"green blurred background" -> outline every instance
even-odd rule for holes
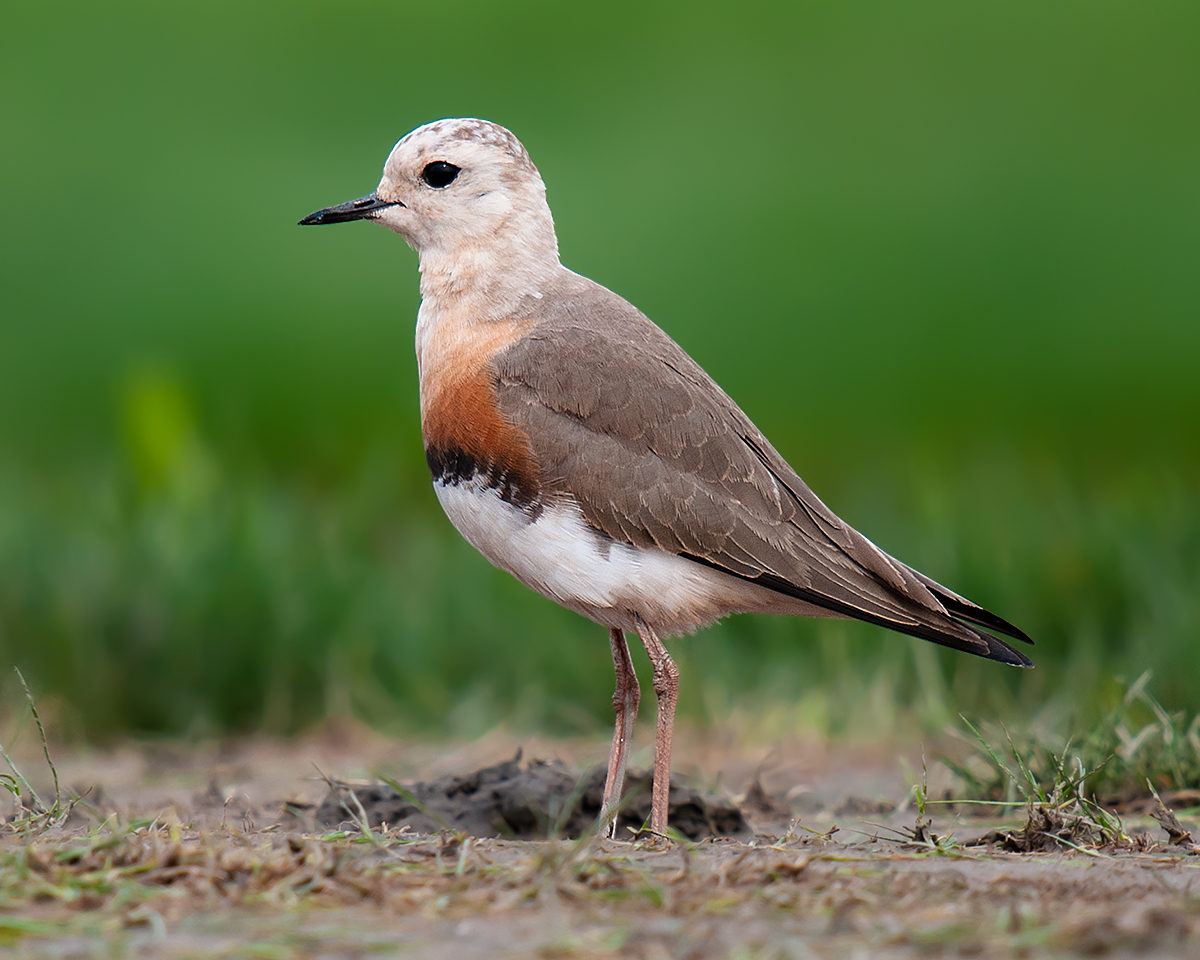
[[[1093,719],[1144,669],[1168,707],[1200,710],[1200,415],[1198,295],[1200,240],[1199,8],[1194,2],[661,4],[458,3],[111,3],[16,4],[5,12],[0,353],[0,669],[19,664],[64,734],[98,740],[128,733],[284,732],[346,714],[392,729],[471,735],[499,722],[559,732],[598,730],[609,721],[612,674],[604,631],[530,593],[477,557],[437,512],[419,442],[413,338],[417,259],[396,236],[367,225],[301,231],[300,215],[372,190],[393,141],[434,117],[474,114],[506,124],[523,139],[547,180],[565,262],[634,301],[709,369],[833,508],[888,550],[1020,624],[1037,639],[1035,671],[1014,671],[859,624],[740,617],[677,643],[685,716],[705,725],[763,710],[824,732],[886,733],[896,711],[936,724],[960,710],[1012,723],[1036,715]]]

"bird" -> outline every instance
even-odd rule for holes
[[[621,296],[562,265],[544,181],[525,147],[509,129],[487,120],[451,117],[419,126],[394,144],[377,188],[366,196],[310,213],[299,225],[373,221],[399,234],[418,254],[421,298],[416,321],[421,430],[436,497],[455,529],[491,563],[557,603],[607,628],[615,672],[614,729],[599,819],[603,834],[613,838],[640,694],[626,635],[638,636],[652,665],[657,717],[649,826],[651,836],[667,836],[672,739],[680,673],[664,642],[739,612],[857,619],[1005,664],[1029,668],[1031,660],[1002,637],[1032,643],[1016,626],[886,553],[828,509],[730,397],[672,338]]]

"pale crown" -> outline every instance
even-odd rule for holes
[[[400,140],[388,156],[377,192],[380,199],[397,204],[380,211],[376,219],[400,235],[422,256],[422,272],[444,258],[474,259],[484,248],[508,258],[557,263],[557,241],[541,175],[516,137],[498,124],[476,119],[446,119],[419,127]]]

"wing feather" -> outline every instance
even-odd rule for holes
[[[588,523],[615,541],[667,551],[827,609],[985,657],[1025,666],[1028,659],[979,626],[1029,641],[1020,630],[883,552],[825,506],[727,395],[679,346],[633,307],[600,286],[581,279],[569,295],[546,299],[561,306],[547,310],[532,333],[493,357],[492,374],[503,415],[529,437],[547,494],[569,494],[578,502]]]

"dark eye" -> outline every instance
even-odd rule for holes
[[[432,188],[444,188],[455,180],[460,171],[459,167],[446,161],[439,160],[431,162],[425,166],[421,174],[421,179]]]

